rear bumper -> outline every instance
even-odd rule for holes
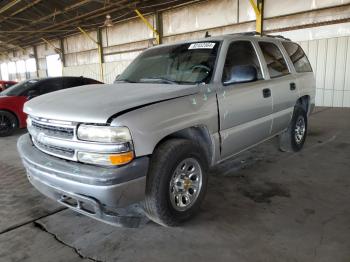
[[[142,201],[145,196],[145,186],[149,160],[147,157],[137,158],[128,165],[116,168],[110,168],[93,166],[64,160],[50,156],[40,151],[34,147],[28,134],[20,137],[17,146],[25,168],[26,168],[28,178],[32,185],[45,195],[76,211],[105,222],[113,224],[120,224],[121,220],[125,221],[125,216],[121,217],[119,212],[120,208],[124,208],[123,212],[133,204]],[[133,216],[128,216],[129,221]]]

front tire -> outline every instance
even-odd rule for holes
[[[295,108],[291,122],[287,130],[279,136],[280,142],[280,150],[284,152],[297,152],[301,150],[302,149],[306,139],[308,123],[307,114],[303,108],[299,107],[295,107]]]
[[[156,223],[166,226],[175,226],[193,217],[198,211],[206,193],[208,164],[204,152],[198,144],[186,139],[171,139],[161,144],[155,151],[152,157],[146,185],[146,196],[144,204],[144,208],[148,217]]]
[[[12,135],[15,130],[17,129],[18,125],[17,119],[16,116],[9,112],[0,110],[0,137],[4,137]]]

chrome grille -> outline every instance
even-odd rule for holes
[[[40,150],[48,154],[56,156],[62,158],[70,160],[76,160],[76,149],[70,146],[66,142],[72,141],[72,142],[76,140],[75,135],[76,123],[65,122],[39,118],[30,117],[30,122],[28,126],[28,130],[32,137],[33,142],[36,147]],[[53,143],[52,139],[57,142],[63,141],[64,143]]]
[[[66,121],[46,119],[42,118],[29,116],[27,123],[28,130],[32,138],[34,145],[40,150],[47,154],[61,158],[74,161],[78,161],[77,153],[80,152],[103,153],[103,154],[125,152],[132,150],[132,145],[130,142],[117,144],[108,144],[78,140],[76,133],[79,123]]]
[[[50,154],[64,158],[70,159],[74,157],[75,151],[76,150],[71,149],[54,146],[48,145],[46,145],[37,141],[34,138],[33,141],[36,147],[41,150],[49,154]]]
[[[74,129],[70,127],[64,127],[51,125],[40,123],[34,120],[32,120],[32,128],[39,132],[43,133],[48,136],[62,138],[69,139],[73,139],[74,135]]]

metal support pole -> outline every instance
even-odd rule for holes
[[[66,65],[65,54],[64,47],[64,43],[62,38],[59,39],[61,54],[62,54],[61,57],[63,67],[67,66]]]
[[[257,3],[254,2],[254,0],[249,0],[252,7],[255,13],[256,17],[256,32],[260,34],[261,36],[263,33],[263,22],[264,4],[264,0],[257,0]]]
[[[101,63],[104,63],[104,54],[102,42],[102,32],[101,28],[98,28],[97,31],[97,42],[100,43],[100,47],[101,49],[99,53],[100,57],[99,59],[103,62]]]
[[[156,29],[158,33],[159,37],[159,44],[162,44],[163,32],[163,24],[162,13],[158,11],[155,14],[156,25]]]
[[[84,30],[80,27],[77,28],[83,33],[83,34],[97,45],[98,49],[98,54],[100,67],[101,81],[104,82],[104,76],[103,61],[103,57],[102,42],[94,39]]]
[[[37,46],[33,46],[34,57],[36,65],[36,74],[38,78],[39,76],[39,63],[38,59]]]
[[[149,22],[140,12],[138,9],[133,10],[136,12],[136,13],[145,24],[146,24],[148,28],[152,30],[155,35],[157,44],[160,44],[160,37],[159,33]]]

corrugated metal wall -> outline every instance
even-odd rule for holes
[[[305,51],[307,53],[313,68],[316,78],[316,85],[317,89],[316,96],[316,104],[320,106],[341,107],[350,107],[350,37],[341,37],[337,38],[323,39],[299,42]]]

